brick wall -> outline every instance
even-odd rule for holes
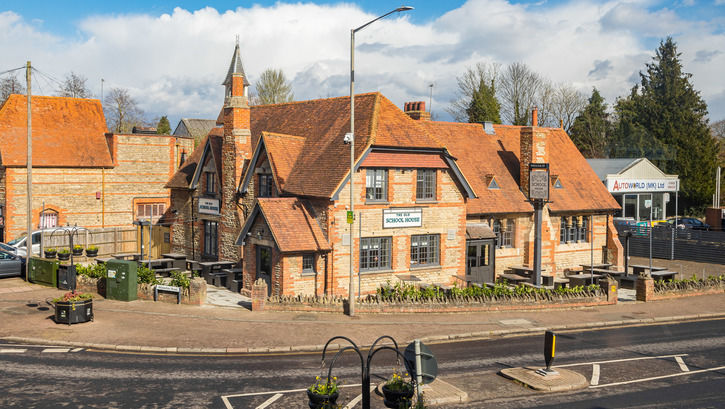
[[[46,208],[59,212],[59,225],[68,223],[89,228],[130,226],[135,218],[136,204],[149,201],[169,206],[169,191],[163,187],[176,170],[178,155],[181,149],[191,150],[193,139],[179,138],[177,147],[175,137],[167,135],[109,135],[115,167],[111,169],[93,168],[33,168],[33,226],[37,228],[44,201]],[[6,181],[5,201],[7,238],[17,236],[26,231],[26,168],[5,168],[3,177]]]

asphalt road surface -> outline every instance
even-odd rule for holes
[[[592,384],[589,388],[574,392],[547,394],[527,389],[498,375],[499,370],[510,367],[543,365],[543,336],[505,338],[429,345],[438,360],[440,378],[466,391],[472,401],[446,407],[489,408],[550,407],[592,408],[625,407],[654,408],[670,407],[722,408],[725,401],[725,320],[705,321],[558,333],[555,364],[582,373]],[[125,353],[29,345],[0,344],[0,407],[5,408],[290,408],[307,408],[305,389],[318,375],[323,375],[320,353],[247,356],[204,356]],[[360,361],[356,354],[345,353],[332,371],[344,384],[339,402],[346,405],[360,394]],[[388,377],[397,364],[392,352],[379,352],[373,362],[374,383]],[[383,408],[382,400],[373,393],[372,408]]]

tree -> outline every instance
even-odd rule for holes
[[[570,133],[575,120],[579,114],[587,105],[587,99],[584,94],[575,89],[571,84],[561,84],[556,90],[551,108],[551,113],[556,123],[549,126],[559,126],[558,121],[561,121],[562,128],[568,133]]]
[[[677,47],[670,36],[660,43],[651,63],[646,64],[646,72],[640,72],[641,85],[633,88],[631,94],[625,99],[620,99],[617,104],[618,118],[619,143],[640,143],[647,139],[647,148],[663,148],[663,156],[649,158],[665,173],[679,175],[681,180],[680,203],[691,212],[698,212],[711,200],[714,189],[713,179],[717,161],[717,145],[708,128],[707,105],[690,82],[691,74],[684,73]]]
[[[4,103],[11,94],[25,94],[26,92],[25,87],[17,78],[14,74],[9,74],[0,80],[0,106]]]
[[[483,78],[481,79],[477,88],[474,92],[466,112],[468,116],[468,122],[472,123],[477,122],[492,122],[497,124],[501,124],[500,115],[500,105],[495,95],[495,86],[493,80],[488,86]]]
[[[515,125],[529,125],[531,118],[529,113],[536,104],[540,89],[542,86],[542,78],[536,73],[530,70],[526,64],[517,62],[509,65],[504,71],[501,76],[500,87],[500,97],[502,108],[502,115],[505,122]]]
[[[495,90],[498,79],[498,74],[499,66],[496,64],[488,64],[479,62],[473,67],[468,67],[463,75],[456,78],[458,87],[455,100],[451,101],[451,105],[444,109],[458,122],[468,122],[470,117],[468,113],[474,94],[480,88],[481,84],[491,84],[491,88]]]
[[[588,101],[588,105],[577,116],[569,133],[572,140],[583,155],[588,158],[601,158],[606,157],[607,140],[610,133],[611,125],[607,111],[607,105],[595,87]]]
[[[291,85],[286,79],[282,70],[270,69],[266,69],[261,75],[258,81],[255,82],[255,86],[257,93],[257,97],[260,104],[272,104],[290,102],[294,100],[294,96]]]
[[[104,113],[106,117],[108,127],[111,132],[118,133],[130,133],[133,127],[143,123],[143,111],[138,108],[135,100],[130,95],[127,89],[119,88],[112,88],[104,100]]]
[[[75,74],[74,72],[71,72],[66,75],[61,87],[57,90],[56,95],[61,97],[84,98],[91,98],[92,96],[91,92],[88,88],[86,82],[87,80],[84,76]]]
[[[164,114],[159,120],[156,126],[157,132],[157,134],[167,135],[171,133],[171,129],[170,124],[168,118]]]

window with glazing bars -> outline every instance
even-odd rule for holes
[[[206,176],[206,193],[208,194],[212,194],[216,192],[216,174],[212,172],[205,172]]]
[[[302,272],[305,273],[311,273],[315,271],[314,266],[314,254],[304,254],[302,258]]]
[[[429,235],[415,235],[411,236],[411,251],[410,255],[411,259],[411,266],[435,265],[439,265],[440,242],[439,235],[435,234]]]
[[[204,255],[208,257],[218,257],[218,225],[216,221],[204,221]]]
[[[371,237],[369,238],[362,238],[360,241],[360,271],[366,271],[390,269],[391,249],[391,237]]]
[[[578,219],[581,219],[581,222],[577,224],[579,229],[578,232],[578,241],[581,242],[588,242],[589,236],[589,217],[587,216],[582,216]]]
[[[436,200],[436,169],[417,169],[416,199],[421,200]]]
[[[387,173],[385,169],[367,169],[366,174],[366,199],[369,201],[387,201]]]
[[[258,197],[273,197],[273,179],[271,174],[259,174],[259,192]]]

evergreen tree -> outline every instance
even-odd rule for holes
[[[171,130],[170,125],[168,118],[165,115],[160,118],[156,127],[157,129],[157,134],[166,135],[170,134]]]
[[[644,143],[638,147],[666,174],[678,174],[681,180],[680,202],[690,211],[699,211],[710,202],[714,189],[713,179],[717,160],[717,145],[708,128],[707,105],[690,83],[691,74],[684,72],[677,48],[672,38],[668,38],[660,43],[652,62],[646,65],[646,73],[640,73],[641,85],[634,87],[630,96],[623,100],[618,101],[617,108],[619,119],[618,129],[619,149],[624,140],[629,146]]]
[[[469,123],[490,121],[497,124],[501,124],[500,115],[500,105],[495,96],[494,80],[491,81],[491,86],[487,85],[483,78],[479,82],[478,88],[473,93],[468,107],[466,111]]]
[[[602,158],[606,156],[607,139],[610,133],[611,125],[607,111],[607,105],[604,99],[596,88],[594,88],[588,104],[580,113],[575,120],[570,132],[570,136],[572,140],[583,155],[588,158]]]

